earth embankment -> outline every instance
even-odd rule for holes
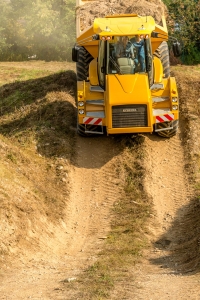
[[[199,265],[199,172],[200,168],[199,137],[199,102],[200,88],[198,67],[177,66],[172,68],[178,82],[180,105],[180,128],[177,136],[166,140],[154,135],[140,135],[139,140],[135,138],[114,138],[105,136],[86,139],[76,136],[75,78],[70,71],[21,82],[14,82],[1,86],[1,122],[0,126],[1,140],[1,205],[0,209],[1,215],[1,299],[71,299],[97,299],[97,291],[110,299],[148,299],[150,293],[153,300],[164,299],[199,299]],[[104,264],[93,285],[92,281],[100,264],[99,260],[106,256],[112,264],[108,266],[114,272],[108,274]],[[115,265],[113,258],[117,251],[126,258],[126,262],[136,254],[136,259],[125,265]],[[121,239],[126,250],[122,252],[121,243],[116,244],[115,253],[112,246]],[[124,242],[130,234],[131,250]],[[140,248],[136,250],[131,243],[136,241]],[[133,219],[132,211],[138,216]],[[54,72],[52,66],[47,71]],[[145,243],[140,242],[145,236]],[[138,233],[133,232],[136,227]],[[130,218],[131,224],[127,222]]]

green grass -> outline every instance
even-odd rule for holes
[[[33,70],[21,69],[17,69],[13,68],[9,70],[1,70],[0,75],[0,86],[2,86],[11,82],[19,82],[34,79],[43,77],[52,74],[52,72],[47,70],[37,70],[31,69]]]
[[[22,69],[20,73],[19,78],[18,80],[22,81],[23,80],[27,80],[34,79],[46,76],[51,74],[51,72],[47,70],[46,71],[42,70],[24,70]]]
[[[76,126],[76,111],[73,102],[73,95],[75,95],[76,85],[76,79],[74,71],[67,71],[63,72],[60,70],[50,75],[48,74],[53,72],[45,68],[43,72],[34,69],[34,65],[32,63],[32,69],[25,70],[13,66],[13,70],[22,71],[21,78],[27,75],[27,80],[20,82],[12,82],[12,78],[8,79],[9,83],[0,87],[0,133],[5,136],[10,138],[14,144],[18,144],[23,147],[33,147],[37,146],[38,151],[43,155],[52,156],[64,156],[70,157],[72,147],[68,140],[73,140],[74,131],[69,128]],[[54,62],[48,67],[53,69]],[[38,75],[46,75],[41,77]]]

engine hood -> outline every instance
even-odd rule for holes
[[[145,103],[149,102],[151,96],[149,88],[148,78],[147,74],[122,75],[116,74],[114,75],[107,75],[107,101],[108,101],[110,105],[121,105],[135,103]]]

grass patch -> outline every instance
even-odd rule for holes
[[[63,156],[70,158],[73,153],[71,150],[74,137],[74,131],[70,129],[76,126],[76,110],[74,106],[74,98],[76,91],[76,77],[73,71],[60,72],[40,78],[32,79],[31,74],[27,73],[29,78],[27,81],[11,83],[0,87],[0,113],[1,117],[0,124],[0,133],[12,140],[13,143],[23,147],[31,147],[33,151],[36,149],[42,156],[55,157]],[[51,71],[43,70],[46,75]],[[35,75],[38,76],[38,70]]]
[[[50,63],[52,62],[36,61],[25,61],[23,62],[0,62],[0,86],[2,86],[6,84],[11,83],[29,80],[32,79],[42,78],[43,77],[48,76],[57,72],[63,72],[66,70],[75,70],[75,63],[60,62],[56,62]]]

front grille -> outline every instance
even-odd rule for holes
[[[145,127],[148,125],[147,118],[147,105],[133,105],[113,106],[112,109],[112,128],[139,127]]]

